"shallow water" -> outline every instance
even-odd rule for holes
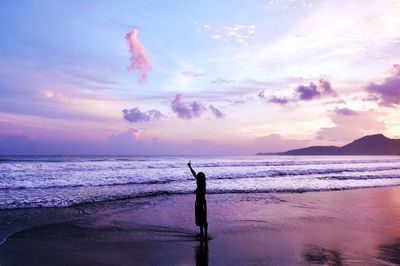
[[[194,195],[174,195],[81,205],[86,214],[73,219],[68,218],[75,207],[13,210],[2,210],[0,213],[31,214],[43,222],[34,227],[30,225],[12,233],[0,248],[0,264],[5,265],[193,265],[262,265],[397,265],[400,261],[399,251],[400,243],[400,187],[327,192],[294,193],[216,194],[207,196],[209,229],[212,239],[207,242],[201,241],[197,236],[198,230],[195,226],[193,213]],[[49,222],[45,217],[58,217],[61,221]]]

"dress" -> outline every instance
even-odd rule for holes
[[[205,189],[197,188],[195,192],[196,193],[195,212],[195,222],[197,226],[205,226],[208,224],[207,221],[207,203],[205,197],[205,193],[206,193]]]

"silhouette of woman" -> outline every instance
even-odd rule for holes
[[[206,178],[204,173],[203,172],[199,172],[197,173],[193,170],[191,165],[191,161],[189,161],[188,166],[189,167],[191,172],[195,178],[197,182],[197,187],[195,191],[193,192],[196,194],[195,211],[195,221],[196,225],[200,227],[200,235],[201,237],[205,236],[206,239],[208,235],[207,231],[208,229],[207,216],[207,203],[205,198],[206,190]],[[203,232],[203,228],[204,228],[205,234],[204,236]]]

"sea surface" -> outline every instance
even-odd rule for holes
[[[195,170],[205,172],[207,179],[207,193],[232,193],[285,192],[300,193],[310,191],[324,191],[400,185],[400,156],[190,156],[25,156],[0,156],[0,209],[52,207],[61,207],[84,203],[110,201],[140,197],[149,197],[166,194],[192,194],[197,185],[187,166],[188,159],[192,160],[192,165]]]

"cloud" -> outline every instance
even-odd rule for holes
[[[286,105],[289,101],[286,97],[283,97],[271,96],[268,101],[271,103],[282,105]]]
[[[290,102],[309,101],[320,98],[324,96],[337,97],[336,91],[332,88],[331,84],[328,80],[324,79],[319,79],[318,87],[314,82],[310,82],[308,86],[304,85],[299,85],[294,89],[294,93],[292,97],[283,97],[271,96],[268,100],[268,102],[276,104],[284,105]],[[267,98],[265,95],[264,91],[258,92],[258,97],[265,99]]]
[[[124,119],[132,123],[145,122],[156,120],[160,119],[163,116],[161,112],[157,110],[153,109],[145,112],[140,111],[139,108],[136,107],[129,110],[127,109],[122,110]]]
[[[227,102],[231,104],[232,105],[236,105],[243,104],[246,102],[242,100],[224,100]]]
[[[110,136],[110,140],[111,142],[120,141],[128,141],[126,142],[134,141],[138,140],[140,138],[141,134],[142,133],[140,129],[134,128],[129,128],[128,130],[119,134]]]
[[[284,105],[288,103],[289,101],[289,99],[285,97],[271,96],[267,101],[271,103],[282,105]],[[260,98],[265,100],[268,98],[265,95],[265,90],[261,91],[256,95]]]
[[[328,80],[324,79],[319,79],[319,86],[322,90],[322,94],[327,95],[329,95],[336,98],[337,94],[333,89],[330,82]]]
[[[183,98],[183,94],[177,94],[175,98],[171,103],[171,107],[173,111],[177,114],[179,118],[184,119],[188,119],[188,120],[192,119],[196,117],[200,117],[205,111],[209,110],[216,118],[220,119],[226,116],[223,112],[216,107],[212,105],[210,105],[208,109],[207,109],[203,103],[197,101],[189,102],[184,102]]]
[[[308,85],[310,86],[299,85],[295,90],[295,92],[300,100],[304,100],[306,101],[311,100],[320,96],[320,92],[318,90],[316,85],[312,82]]]
[[[192,112],[195,117],[197,117],[201,115],[203,111],[207,110],[206,109],[201,103],[194,101],[190,104],[191,106]]]
[[[370,99],[375,99],[379,105],[383,106],[394,107],[400,104],[400,64],[394,64],[391,71],[391,76],[387,78],[380,84],[375,83],[371,83],[367,85],[365,89],[370,95]]]
[[[344,108],[335,108],[335,113],[341,115],[356,115],[359,113],[346,107]]]
[[[318,73],[334,73],[339,76],[343,74],[346,76],[354,73],[371,75],[374,68],[388,58],[394,58],[393,53],[398,54],[398,31],[400,24],[400,12],[398,1],[391,1],[363,1],[363,6],[356,1],[324,1],[313,6],[312,12],[307,12],[287,31],[270,42],[265,42],[262,47],[258,47],[256,54],[253,49],[242,53],[246,65],[249,60],[261,66],[270,65],[274,66],[279,65],[289,73],[295,67],[296,62],[303,62],[301,69],[301,75],[308,76]],[[295,1],[287,0],[291,3]],[[301,10],[297,9],[296,13]]]
[[[187,77],[199,77],[204,75],[205,74],[201,72],[187,71],[182,71],[181,74]]]
[[[260,98],[265,99],[265,91],[261,91],[256,95]]]
[[[278,134],[269,134],[269,135],[261,137],[255,139],[253,143],[254,147],[254,151],[255,153],[260,152],[283,152],[292,149],[301,148],[306,146],[310,143],[308,142],[310,141],[306,140],[284,139]]]
[[[183,94],[177,94],[175,98],[171,103],[172,110],[177,114],[179,118],[186,119],[191,119],[194,117],[199,117],[206,109],[201,103],[194,101],[191,103],[187,103],[183,102]]]
[[[209,107],[211,111],[216,118],[221,119],[226,116],[225,115],[225,114],[217,108],[212,105],[209,106]]]
[[[333,141],[348,142],[366,135],[374,134],[383,132],[386,128],[385,123],[378,118],[384,114],[373,110],[361,111],[356,112],[347,108],[340,109],[336,108],[329,116],[331,120],[335,125],[331,127],[324,127],[320,129],[317,133],[317,139],[322,140]]]
[[[254,38],[253,36],[256,32],[257,26],[253,25],[241,25],[243,24],[227,25],[218,27],[212,26],[206,24],[198,31],[204,31],[211,32],[211,38],[215,40],[220,40],[228,41],[233,40],[242,45],[247,46],[250,40]]]
[[[400,64],[394,64],[392,67],[391,72],[393,77],[394,76],[400,76]]]
[[[212,80],[211,83],[214,84],[218,85],[218,86],[220,85],[233,83],[237,82],[234,80],[230,80],[219,78],[218,79]]]
[[[268,3],[270,6],[275,8],[279,11],[295,10],[302,9],[309,9],[313,7],[313,4],[312,0],[272,0],[268,1]]]
[[[145,52],[144,46],[141,44],[137,38],[138,30],[134,27],[126,36],[125,38],[127,42],[131,56],[130,59],[130,63],[127,70],[131,71],[138,70],[139,72],[138,78],[140,82],[146,82],[148,74],[151,69],[151,66]]]

